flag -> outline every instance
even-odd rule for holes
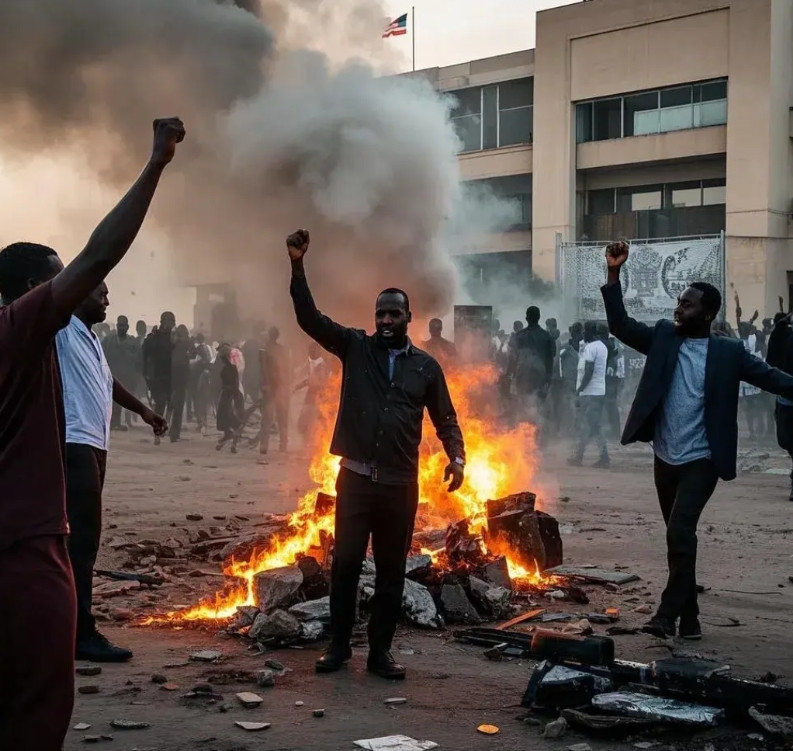
[[[405,35],[407,32],[407,24],[408,14],[406,13],[401,16],[390,23],[381,36],[387,38],[392,36]]]

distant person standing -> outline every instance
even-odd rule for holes
[[[288,448],[288,433],[289,405],[291,390],[291,372],[288,350],[279,342],[280,334],[279,329],[273,325],[268,332],[268,340],[264,351],[262,379],[263,383],[263,394],[262,427],[260,446],[260,454],[264,456],[268,454],[270,438],[273,424],[277,425],[279,437],[279,451],[286,452]]]
[[[219,348],[217,358],[219,370],[220,392],[217,409],[217,428],[222,434],[215,449],[221,450],[228,441],[232,440],[231,453],[237,453],[237,432],[242,424],[242,415],[244,404],[244,398],[240,389],[239,373],[231,358],[232,348],[229,343],[222,343]]]
[[[258,403],[261,398],[261,367],[259,353],[264,344],[265,338],[263,334],[257,329],[252,336],[245,341],[241,349],[245,363],[245,367],[242,382],[245,397],[250,400],[252,404]]]
[[[99,662],[124,662],[133,656],[129,650],[113,645],[97,630],[92,610],[93,573],[101,536],[102,498],[109,445],[111,414],[116,404],[136,414],[153,429],[155,435],[161,435],[168,429],[165,420],[139,401],[111,372],[103,352],[103,346],[90,328],[104,321],[109,303],[107,285],[103,282],[76,309],[68,326],[59,331],[55,339],[62,381],[66,423],[66,498],[70,533],[67,544],[75,582],[77,601],[76,658]]]
[[[298,420],[298,430],[303,441],[303,447],[307,446],[311,431],[319,415],[318,398],[329,377],[329,368],[322,354],[321,349],[317,343],[313,341],[309,344],[306,368],[306,378],[295,387],[296,391],[305,387],[306,391],[304,401]]]
[[[578,401],[578,427],[579,437],[575,445],[573,453],[568,463],[574,466],[581,466],[586,447],[590,440],[594,440],[600,452],[600,457],[594,466],[600,468],[608,468],[610,464],[606,439],[603,433],[603,421],[606,396],[606,377],[608,354],[607,347],[599,337],[596,322],[587,321],[583,328],[584,347],[578,362],[576,390]]]
[[[189,331],[183,323],[176,328],[172,348],[171,380],[172,386],[170,401],[171,425],[169,433],[169,438],[172,443],[180,440],[186,402],[187,389],[190,377],[190,362],[195,353],[190,337]]]
[[[155,327],[145,340],[143,348],[145,377],[154,407],[154,411],[159,414],[166,414],[169,408],[172,390],[172,369],[173,331],[175,327],[175,316],[171,311],[162,312],[159,327]],[[159,444],[160,438],[155,436],[155,444]]]
[[[421,346],[425,351],[437,360],[443,365],[448,365],[453,363],[457,358],[457,351],[454,344],[449,340],[444,338],[442,334],[443,330],[443,323],[441,319],[434,318],[428,323],[429,339],[423,342]]]
[[[122,384],[129,393],[137,395],[140,388],[139,383],[140,379],[139,366],[141,354],[138,339],[129,335],[129,322],[127,316],[121,315],[117,317],[116,330],[108,335],[101,344],[110,369],[115,379]],[[131,423],[130,412],[126,411],[126,425],[121,425],[121,406],[114,401],[111,423],[111,430],[126,430]]]
[[[569,337],[560,349],[559,362],[562,396],[560,402],[560,420],[561,430],[569,433],[575,422],[574,406],[576,391],[576,385],[578,374],[578,365],[580,354],[580,347],[583,337],[583,328],[581,322],[577,322],[568,327]]]

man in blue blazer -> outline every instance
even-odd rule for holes
[[[628,317],[623,301],[619,270],[628,258],[628,244],[619,241],[606,246],[608,280],[602,291],[610,332],[623,343],[648,357],[622,436],[622,443],[652,442],[655,455],[654,478],[661,509],[667,527],[668,579],[657,613],[644,628],[645,632],[664,638],[675,635],[676,622],[679,618],[678,634],[685,639],[701,639],[696,590],[697,522],[719,479],[730,480],[736,477],[738,392],[741,380],[788,399],[793,399],[793,378],[748,353],[740,340],[711,334],[711,325],[721,308],[721,295],[713,285],[696,281],[680,293],[673,321],[661,320],[652,327]]]

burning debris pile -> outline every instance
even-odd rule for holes
[[[521,610],[521,601],[551,589],[558,591],[563,581],[543,575],[543,569],[562,563],[562,545],[557,522],[552,516],[535,510],[536,495],[526,492],[487,502],[486,523],[480,530],[469,518],[450,525],[444,530],[425,529],[414,538],[414,549],[406,564],[406,583],[403,598],[403,618],[414,626],[436,629],[448,624],[474,624],[509,617]],[[196,543],[211,555],[226,556],[227,590],[215,595],[215,603],[206,603],[186,612],[150,619],[148,623],[180,623],[207,620],[215,612],[215,620],[226,620],[228,630],[269,646],[316,641],[324,635],[330,620],[329,585],[333,553],[333,535],[321,525],[314,543],[295,555],[294,563],[251,572],[250,562],[262,557],[261,548],[276,549],[290,539],[293,520],[271,519],[266,533],[239,540],[223,549],[215,545],[213,554],[206,545],[212,539]],[[359,588],[359,610],[364,615],[374,591],[376,566],[370,557],[363,562]],[[315,497],[312,519],[332,517],[335,497],[320,491]],[[518,570],[533,569],[533,575],[512,577],[510,560],[515,560]],[[437,540],[443,535],[443,547],[431,551],[421,544]],[[230,610],[224,603],[239,602],[244,593],[244,601]]]

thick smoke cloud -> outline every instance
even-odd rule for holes
[[[0,99],[5,104],[0,126],[0,155],[67,152],[80,157],[109,189],[128,185],[148,151],[153,116],[179,114],[187,124],[189,135],[158,194],[153,219],[167,239],[179,276],[185,283],[230,281],[235,285],[244,317],[288,321],[287,268],[283,246],[284,234],[304,225],[313,231],[310,276],[319,303],[339,318],[363,325],[370,323],[375,292],[391,284],[408,289],[422,316],[449,311],[455,275],[449,257],[450,244],[475,223],[482,232],[494,216],[488,207],[467,205],[459,187],[456,160],[457,142],[447,117],[449,104],[421,80],[380,76],[389,61],[376,56],[385,12],[375,0],[246,0],[235,3],[204,0],[5,0],[0,5],[0,27],[6,31],[0,50]],[[346,30],[352,47],[378,64],[345,61],[329,43],[325,30]],[[328,49],[310,49],[305,40],[314,35]]]

